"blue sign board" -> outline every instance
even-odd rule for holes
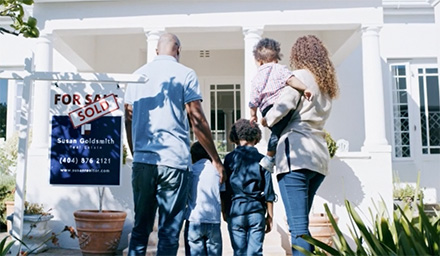
[[[94,84],[60,84],[52,88],[51,148],[50,155],[50,184],[57,185],[81,185],[104,186],[115,186],[120,185],[120,178],[122,146],[122,138],[121,134],[122,124],[121,98],[116,94],[121,92],[117,86]],[[71,117],[74,112],[84,113],[84,120],[75,122]],[[104,111],[98,107],[105,106],[109,107],[112,103],[117,104],[111,108],[115,111]]]
[[[120,130],[121,124],[121,117],[115,116],[102,117],[82,126],[81,128],[75,129],[72,124],[68,116],[53,116],[52,121],[51,163],[50,184],[89,185],[119,185],[120,170],[121,138]]]

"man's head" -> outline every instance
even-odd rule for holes
[[[166,33],[162,35],[159,39],[156,51],[157,55],[167,55],[175,57],[179,62],[180,52],[180,42],[177,36],[171,33]]]

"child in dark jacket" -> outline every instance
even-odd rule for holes
[[[232,246],[234,251],[234,255],[262,255],[264,235],[271,230],[272,226],[273,208],[273,203],[275,196],[272,183],[271,174],[258,164],[263,157],[254,146],[261,140],[261,131],[257,124],[251,122],[245,119],[240,119],[233,124],[228,138],[237,145],[236,149],[226,155],[224,162],[224,167],[228,177],[225,183],[225,191],[221,192],[223,216],[226,218]]]

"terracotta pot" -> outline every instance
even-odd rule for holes
[[[77,210],[74,214],[79,240],[79,244],[83,255],[114,255],[118,247],[126,216],[126,212],[122,211],[104,211],[100,212],[96,210]]]
[[[319,213],[317,214],[311,214],[309,217],[309,229],[312,237],[330,246],[332,246],[333,242],[332,236],[336,234],[329,219],[327,215],[323,213]],[[337,216],[333,216],[337,224],[338,221],[338,217]]]

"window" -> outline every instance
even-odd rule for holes
[[[407,76],[406,65],[396,65],[392,67],[392,71],[393,85],[392,89],[393,103],[393,110],[394,132],[394,151],[395,157],[411,157],[410,140],[409,115],[408,101],[407,84],[408,79]]]
[[[436,65],[422,64],[415,64],[416,61],[402,64],[391,64],[392,86],[393,133],[394,151],[394,157],[402,159],[416,159],[429,156],[440,155],[440,97],[439,74],[438,69]]]
[[[235,121],[241,118],[241,109],[240,111],[241,99],[240,84],[210,84],[210,121],[214,142],[220,155],[223,156],[228,152],[233,150],[234,146],[228,139],[230,128]]]
[[[421,128],[422,152],[424,154],[440,154],[440,100],[439,79],[438,68],[418,68],[417,74],[418,78],[419,95]]]

